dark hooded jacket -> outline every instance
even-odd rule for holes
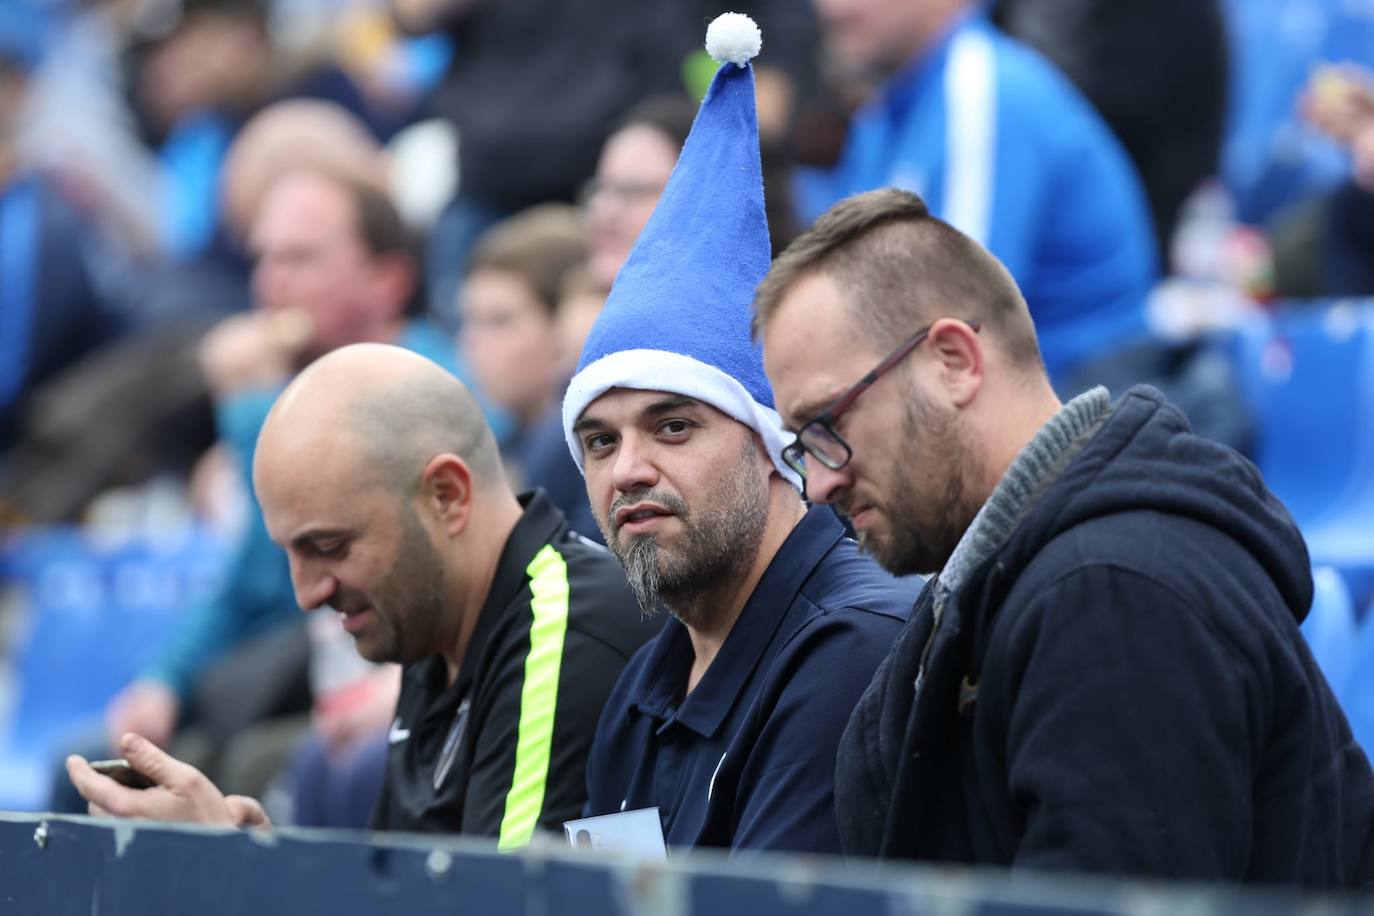
[[[1313,596],[1308,556],[1300,533],[1249,462],[1230,450],[1190,434],[1185,419],[1150,388],[1136,388],[1109,411],[1101,388],[1101,413],[1029,492],[962,570],[947,569],[923,591],[913,616],[854,712],[839,748],[836,799],[842,841],[847,854],[1229,881],[1277,882],[1313,888],[1351,887],[1374,882],[1374,776],[1298,629]],[[987,506],[973,527],[987,529]]]

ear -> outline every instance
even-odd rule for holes
[[[403,317],[408,303],[415,290],[417,279],[417,265],[412,257],[402,252],[388,252],[373,256],[373,281],[376,289],[373,300],[376,304],[377,318],[381,320],[399,319]]]
[[[463,459],[456,455],[445,452],[432,458],[423,471],[420,484],[421,498],[425,507],[434,514],[450,537],[461,535],[467,528],[473,513],[474,491],[472,471]]]
[[[932,324],[927,343],[939,360],[939,380],[954,407],[966,407],[974,398],[981,386],[985,369],[985,353],[979,333],[968,324],[958,319],[942,319]]]
[[[767,444],[759,433],[751,428],[749,432],[760,472],[766,477],[777,475],[781,480],[781,474],[775,466],[768,450]]]

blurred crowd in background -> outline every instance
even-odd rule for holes
[[[0,0],[0,765],[0,808],[68,807],[53,760],[135,729],[206,769],[225,791],[267,796],[276,822],[362,827],[375,790],[398,684],[397,670],[362,663],[334,616],[298,613],[284,556],[266,537],[247,474],[257,432],[271,400],[295,371],[329,349],[360,341],[398,342],[453,368],[481,397],[517,485],[544,487],[582,535],[601,537],[564,441],[558,406],[587,332],[670,174],[714,65],[700,48],[705,24],[726,6],[687,0]],[[1321,594],[1309,636],[1339,690],[1374,691],[1357,676],[1363,612],[1374,598],[1374,320],[1374,291],[1374,4],[1349,0],[754,0],[728,5],[760,23],[765,45],[755,64],[768,212],[775,252],[841,195],[905,180],[948,216],[974,197],[990,215],[983,239],[1026,289],[1054,382],[1068,395],[1094,384],[1154,383],[1187,411],[1197,430],[1249,452],[1310,534]],[[1049,61],[1051,77],[1031,65],[994,117],[978,120],[965,55],[950,54],[940,84],[921,55],[951,23],[984,18]],[[980,149],[995,150],[997,181],[962,183]],[[945,178],[901,171],[927,159]]]

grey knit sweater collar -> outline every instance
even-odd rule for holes
[[[965,584],[966,578],[1008,540],[1021,520],[1097,430],[1110,412],[1108,389],[1098,386],[1069,401],[1038,431],[1016,457],[959,542],[939,576],[936,595],[942,599],[956,592]]]

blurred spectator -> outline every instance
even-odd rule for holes
[[[510,412],[515,419],[516,430],[503,444],[503,454],[512,467],[517,488],[543,487],[577,532],[592,536],[598,531],[590,512],[583,480],[567,449],[563,433],[560,396],[570,376],[561,375],[557,315],[563,283],[571,270],[587,261],[586,235],[578,211],[570,205],[544,204],[505,219],[482,235],[474,247],[460,292],[460,348],[472,368],[477,386],[493,404]]]
[[[37,522],[75,519],[100,490],[123,478],[134,484],[155,471],[183,475],[214,439],[214,423],[198,349],[203,334],[225,314],[242,310],[249,302],[247,263],[239,267],[214,257],[150,269],[139,332],[77,364],[37,392],[5,476],[5,487],[21,516]],[[313,100],[290,100],[267,107],[246,124],[228,151],[221,190],[225,217],[224,234],[234,249],[245,249],[258,204],[268,185],[293,168],[316,165],[372,183],[383,180],[379,146],[355,117],[335,104]],[[63,333],[79,340],[81,324]]]
[[[1184,202],[1202,182],[1218,173],[1227,112],[1228,38],[1220,0],[1155,0],[1149,3],[1123,3],[1118,0],[996,0],[994,20],[1008,33],[1046,55],[1084,94],[1124,146],[1140,174],[1151,209],[1158,251],[1166,254]]]
[[[645,100],[629,111],[610,134],[601,149],[594,177],[584,188],[582,198],[587,214],[588,241],[591,249],[588,267],[589,278],[605,295],[643,227],[647,223],[672,172],[696,114],[697,104],[684,94],[666,94]]]
[[[28,96],[17,141],[19,155],[25,165],[55,178],[108,233],[141,259],[151,258],[157,251],[159,180],[159,165],[144,141],[126,98],[121,56],[129,28],[128,11],[136,5],[112,0],[88,2],[46,2],[42,0],[12,0],[2,6],[11,17],[26,9],[44,13],[46,54],[30,74]],[[14,37],[19,32],[6,22],[0,32]]]
[[[362,121],[335,103],[316,99],[289,99],[268,106],[245,123],[226,155],[220,186],[220,197],[227,228],[239,240],[246,243],[259,205],[273,180],[298,166],[319,166],[379,185],[385,179],[380,145]]]
[[[1223,183],[1234,199],[1237,218],[1252,225],[1268,225],[1282,209],[1334,187],[1349,175],[1349,162],[1343,151],[1305,123],[1294,107],[1301,90],[1312,80],[1314,65],[1320,61],[1352,61],[1374,67],[1374,5],[1348,0],[1224,0],[1231,39],[1231,107],[1222,163]]]
[[[448,319],[466,254],[478,235],[496,220],[531,205],[551,201],[571,201],[579,184],[593,171],[599,146],[615,118],[637,99],[678,85],[683,49],[672,27],[677,5],[673,0],[607,0],[593,4],[569,4],[551,0],[390,0],[398,23],[410,33],[441,32],[453,39],[456,51],[450,69],[433,101],[435,110],[449,119],[458,129],[459,193],[432,233],[430,249],[430,292],[437,312]]]
[[[1352,63],[1318,67],[1299,99],[1299,108],[1306,120],[1350,154],[1351,177],[1328,192],[1317,195],[1281,214],[1275,221],[1274,230],[1279,291],[1286,295],[1327,296],[1374,296],[1374,71]]]
[[[42,53],[38,25],[20,5],[0,10],[0,458],[14,444],[20,420],[34,391],[55,374],[123,333],[130,323],[129,306],[103,279],[121,255],[47,177],[23,165],[18,145],[21,115],[25,108],[29,75]]]
[[[295,167],[319,167],[372,184],[383,185],[387,178],[381,144],[357,115],[339,103],[314,98],[293,98],[269,104],[257,111],[236,130],[214,177],[217,219],[213,248],[192,259],[168,264],[158,272],[149,294],[153,301],[144,308],[152,317],[163,321],[206,308],[219,314],[244,309],[251,298],[247,280],[252,267],[248,255],[249,237],[258,205],[272,182]]]
[[[555,318],[558,358],[559,377],[571,379],[587,336],[605,304],[607,293],[605,287],[595,281],[588,262],[567,272],[560,290],[560,299]]]
[[[480,238],[469,259],[459,299],[462,318],[461,347],[471,364],[476,385],[497,405],[511,412],[517,423],[516,433],[509,441],[517,442],[555,403],[563,381],[555,375],[558,358],[555,319],[561,284],[568,271],[586,260],[585,233],[577,210],[569,205],[545,204],[522,212],[495,225]]]
[[[587,281],[605,294],[658,202],[697,113],[697,103],[683,93],[667,93],[643,99],[622,116],[603,144],[594,176],[583,186],[581,200],[586,209],[590,250]],[[765,205],[774,252],[780,251],[798,231],[792,209],[789,180],[790,167],[779,138],[771,144],[761,139],[765,186]]]
[[[1116,139],[1070,83],[1041,58],[993,28],[972,0],[814,0],[827,37],[842,62],[884,80],[877,96],[855,115],[840,163],[804,209],[811,217],[839,198],[876,187],[895,186],[918,192],[937,214],[988,247],[1004,264],[1023,289],[1036,322],[1046,366],[1055,382],[1063,382],[1077,366],[1148,339],[1144,302],[1158,274],[1153,229],[1138,177]]]
[[[281,53],[269,29],[268,0],[155,0],[150,5],[166,20],[147,25],[153,14],[145,14],[142,41],[131,49],[134,99],[146,133],[159,154],[166,175],[161,236],[166,253],[183,260],[213,252],[229,243],[221,235],[218,184],[223,157],[239,128],[257,111],[279,99],[304,96],[334,101],[362,119],[374,134],[384,134],[390,127],[377,122],[357,85],[329,58],[295,57]]]
[[[480,232],[500,218],[541,202],[573,202],[578,188],[594,170],[601,145],[618,118],[637,101],[659,93],[682,90],[685,81],[703,88],[714,68],[698,44],[701,23],[721,11],[718,6],[680,0],[605,0],[592,4],[570,4],[548,0],[389,0],[399,25],[411,33],[440,32],[456,45],[452,64],[433,102],[434,111],[450,120],[458,130],[458,194],[433,231],[429,251],[429,280],[432,308],[444,321],[451,321],[453,297],[468,252]],[[767,48],[758,65],[759,121],[765,136],[781,136],[790,122],[793,105],[811,67],[815,28],[811,11],[792,0],[753,0],[742,5],[762,26]]]

